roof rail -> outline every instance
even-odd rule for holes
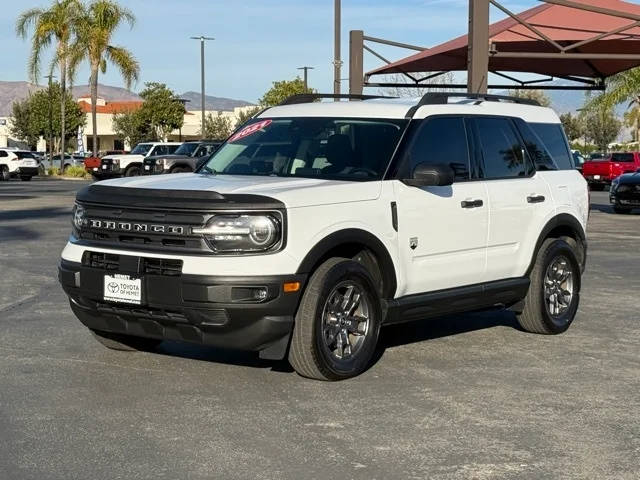
[[[348,94],[332,94],[310,93],[306,93],[304,94],[298,94],[290,96],[280,103],[279,106],[296,104],[309,103],[319,99],[338,99],[361,100],[375,99],[394,98],[398,97],[393,97],[378,95]]]
[[[448,104],[450,98],[460,98],[474,100],[478,100],[479,102],[488,101],[498,102],[503,101],[527,105],[540,106],[538,101],[531,99],[503,95],[499,95],[476,93],[448,92],[427,92],[416,105],[410,108],[406,115],[406,118],[412,118],[415,113],[421,106],[428,105],[439,105]]]

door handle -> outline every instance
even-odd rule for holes
[[[527,197],[527,202],[530,203],[541,203],[545,201],[545,196],[541,195],[531,195]]]
[[[461,202],[461,207],[464,208],[478,208],[483,206],[483,200],[479,199],[475,200],[465,200]]]

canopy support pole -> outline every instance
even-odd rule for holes
[[[487,93],[488,81],[489,49],[489,10],[490,0],[471,0],[469,3],[469,26],[468,67],[468,81],[467,88],[469,93]]]
[[[364,76],[363,57],[364,47],[364,35],[362,30],[351,30],[350,35],[349,44],[350,48],[349,53],[349,93],[359,95],[363,93],[363,88],[364,84],[363,80]]]

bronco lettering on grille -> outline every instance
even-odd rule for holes
[[[130,231],[143,233],[148,232],[160,234],[181,235],[185,235],[185,227],[181,226],[173,225],[151,224],[135,222],[136,223],[122,222],[117,222],[108,220],[96,219],[89,219],[88,224],[90,228],[96,230],[121,231],[130,232]]]

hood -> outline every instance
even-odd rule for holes
[[[630,173],[624,174],[618,177],[617,181],[621,184],[640,184],[640,172],[633,172],[635,173]]]
[[[245,194],[271,197],[283,203],[289,208],[305,207],[309,206],[357,202],[376,199],[380,194],[382,181],[355,182],[293,177],[276,177],[237,175],[216,175],[189,173],[157,176],[126,177],[99,182],[99,185],[136,188],[141,189],[199,191],[216,192],[223,195],[228,194]]]
[[[193,158],[187,155],[165,154],[167,155],[156,155],[150,156],[145,158],[145,160],[152,161],[161,160],[165,159],[172,160],[186,159]]]
[[[131,159],[138,159],[142,160],[144,158],[142,155],[136,154],[135,155],[129,154],[119,154],[115,155],[108,155],[101,158],[104,160],[113,160],[115,159],[120,160],[124,158]]]

